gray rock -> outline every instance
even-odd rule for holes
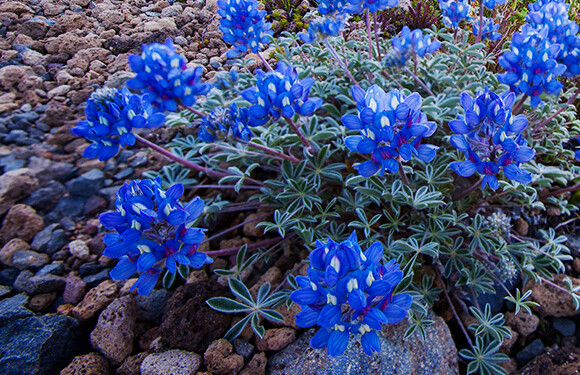
[[[105,267],[102,265],[95,263],[83,263],[79,268],[79,276],[82,278],[91,275],[97,274],[97,273],[102,271]]]
[[[34,276],[34,275],[31,271],[27,270],[22,270],[17,276],[13,284],[13,288],[18,292],[23,292],[27,285],[30,278]]]
[[[196,373],[201,364],[201,357],[197,354],[181,350],[170,350],[162,353],[154,353],[147,356],[142,363],[140,369],[142,375],[163,375],[167,374],[178,375],[188,375]]]
[[[0,270],[0,285],[12,286],[15,282],[19,274],[19,270],[18,270],[14,268],[6,268],[2,270]]]
[[[14,155],[12,154],[11,154],[7,156],[0,159],[0,167],[3,167],[5,173],[10,171],[15,170],[22,168],[26,165],[26,161],[18,159],[16,159]]]
[[[87,198],[96,193],[102,188],[103,184],[104,174],[102,170],[98,169],[93,169],[78,177],[68,181],[66,184],[68,191],[73,195]]]
[[[25,280],[19,280],[25,271],[22,271],[15,283],[14,288],[19,292],[23,291],[29,295],[44,293],[55,292],[59,292],[63,290],[65,286],[65,279],[59,276],[54,275],[50,274],[46,274],[37,276],[33,276],[28,278],[23,277]]]
[[[41,212],[47,212],[51,210],[57,203],[66,193],[66,188],[60,183],[56,181],[52,181],[47,185],[33,192],[24,202],[26,204],[36,209]]]
[[[68,242],[69,236],[63,229],[57,229],[53,231],[51,238],[48,243],[45,251],[49,254],[53,254],[59,250]]]
[[[0,300],[6,297],[7,295],[11,294],[12,290],[10,287],[4,285],[0,285]]]
[[[58,201],[57,205],[54,208],[45,218],[48,222],[56,222],[60,221],[64,217],[77,217],[81,216],[82,211],[85,204],[86,198],[77,196],[66,196]]]
[[[104,281],[110,279],[109,274],[109,270],[107,269],[103,269],[103,270],[95,274],[87,276],[82,279],[86,284],[87,286],[87,290],[89,290],[95,287]]]
[[[24,374],[45,375],[57,374],[72,358],[79,345],[79,327],[77,321],[70,317],[55,315],[47,315],[38,317],[30,317],[14,320],[0,328],[0,367],[3,375],[20,375]]]
[[[241,355],[247,360],[254,354],[255,350],[254,346],[247,341],[247,340],[239,338],[236,338],[232,343],[234,349],[237,354]]]
[[[118,180],[122,180],[132,175],[134,172],[133,168],[126,168],[124,169],[113,176],[114,178]]]
[[[33,313],[24,306],[28,303],[28,297],[24,294],[19,294],[12,297],[0,301],[0,327],[5,325],[14,320],[19,319],[25,318],[33,315]]]
[[[516,355],[516,361],[519,369],[522,367],[533,358],[538,355],[545,351],[545,347],[542,341],[538,338],[533,341],[529,344]]]
[[[163,289],[153,290],[148,296],[136,295],[136,301],[138,308],[138,316],[139,320],[150,321],[157,323],[161,323],[161,318],[167,302],[170,296],[170,294],[167,290]]]
[[[36,274],[36,276],[42,275],[45,274],[50,274],[60,276],[63,274],[64,270],[64,264],[60,262],[56,262],[45,266],[40,269]]]
[[[28,167],[34,170],[41,184],[47,183],[53,180],[61,182],[69,178],[76,169],[72,163],[62,162],[58,162],[45,158],[33,156],[29,160],[29,165]]]
[[[417,337],[413,336],[407,339],[403,339],[404,334],[410,323],[405,321],[393,326],[385,326],[379,337],[381,344],[381,352],[370,357],[364,353],[358,341],[361,337],[352,337],[345,352],[341,357],[332,358],[323,350],[312,349],[309,344],[310,339],[316,331],[312,328],[281,352],[276,354],[269,359],[267,374],[276,375],[331,375],[400,374],[422,374],[426,375],[445,374],[458,374],[457,353],[450,331],[441,318],[435,316],[433,325],[426,327],[426,341],[422,341]]]
[[[26,269],[30,268],[33,269],[38,269],[50,262],[50,257],[46,254],[36,252],[31,250],[22,250],[16,251],[13,255],[12,262],[15,267],[21,269]]]
[[[52,236],[52,232],[58,227],[58,224],[50,224],[35,235],[31,244],[31,249],[39,251],[46,251],[47,246]]]
[[[569,319],[561,318],[555,318],[552,324],[553,328],[557,331],[563,336],[573,336],[576,330],[576,326],[575,322]]]

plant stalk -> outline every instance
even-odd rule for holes
[[[534,133],[540,129],[548,123],[567,108],[580,94],[580,88],[578,89],[577,89],[575,93],[566,103],[566,105],[561,108],[545,120],[542,122],[538,124],[533,128],[532,133]]]
[[[372,44],[371,27],[370,15],[370,11],[368,8],[366,11],[366,22],[368,37],[368,42],[369,46],[368,55],[369,59],[374,59],[374,56]]]
[[[382,60],[380,47],[379,40],[379,27],[376,13],[373,13],[374,28],[375,34],[375,40],[376,42],[378,59],[381,60]]]
[[[284,117],[291,128],[298,137],[307,148],[307,151],[311,154],[317,154],[318,152],[314,149],[309,141],[308,141],[299,128],[293,121],[291,118],[285,117]]]
[[[262,145],[255,143],[246,141],[239,139],[237,139],[237,141],[247,146],[248,147],[252,147],[268,153],[279,158],[287,160],[293,163],[297,163],[301,162],[297,158],[275,150],[267,146]]]
[[[402,69],[408,74],[411,75],[420,86],[431,96],[436,97],[436,96],[416,74],[412,72],[407,68],[406,67]]]
[[[257,54],[260,59],[266,68],[271,72],[275,71],[274,70],[271,65],[267,62],[259,50],[257,53]]]
[[[336,51],[328,41],[329,40],[325,40],[325,44],[335,59],[339,64],[347,75],[355,85],[359,86],[358,82],[357,81],[352,75],[347,66],[344,60],[340,58]]]

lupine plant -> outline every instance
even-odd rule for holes
[[[347,12],[368,10],[367,15],[395,2],[319,2],[319,14],[336,18],[312,22],[307,33],[266,38],[269,28],[253,0],[220,1],[224,40],[234,45],[233,72],[219,72],[211,90],[196,69],[188,70],[170,42],[143,47],[143,54],[129,60],[138,77],[128,85],[141,93],[93,96],[87,104],[87,122],[80,122],[75,132],[93,143],[86,157],[112,157],[120,145],[131,146],[133,138],[178,164],[146,174],[155,180],[135,180],[118,191],[117,212],[101,215],[102,226],[118,233],[106,235],[106,255],[120,259],[110,276],[119,279],[140,275],[135,286],[140,294],[151,292],[162,272],[165,287],[171,287],[175,275],[210,262],[212,257],[237,254],[235,268],[214,271],[227,279],[234,299],[222,295],[207,301],[217,311],[247,314],[226,333],[233,340],[248,323],[259,337],[264,334],[262,319],[280,323],[281,315],[273,309],[281,303],[301,305],[295,322],[302,328],[319,327],[310,344],[333,356],[342,355],[350,340],[359,340],[365,353],[379,352],[383,325],[407,321],[406,338],[424,339],[437,301],[444,301],[468,343],[459,351],[469,373],[506,374],[500,363],[508,358],[498,350],[510,333],[504,326],[504,309],[529,314],[536,307],[531,290],[523,290],[529,280],[550,285],[571,296],[577,308],[580,304],[579,288],[568,280],[563,287],[550,280],[572,259],[563,232],[565,225],[537,225],[546,209],[567,216],[578,210],[570,196],[579,190],[580,170],[571,141],[580,136],[580,122],[573,104],[580,93],[573,60],[579,27],[562,13],[563,1],[542,0],[531,6],[527,25],[505,38],[507,50],[495,42],[495,18],[484,19],[483,10],[504,6],[502,1],[481,1],[478,25],[474,20],[476,38],[466,29],[471,7],[470,1],[439,1],[447,29],[406,30],[389,40],[383,39],[375,23],[375,48],[372,44],[370,16],[357,27],[346,26]],[[271,212],[258,221],[267,239],[239,248],[200,252],[204,231],[193,226],[210,215],[257,208]],[[275,255],[284,247],[310,251],[303,274],[295,267],[283,284],[271,291],[267,283],[253,296],[242,275]],[[235,203],[208,197],[205,207],[199,198],[184,206],[178,201],[185,189],[197,186],[203,178],[218,178],[215,188],[249,192],[249,201]],[[178,136],[163,148],[143,138],[137,129],[158,127],[160,111],[173,111],[179,106],[180,116],[167,113],[166,125],[184,124],[194,128],[196,135]],[[481,296],[500,290],[510,304],[496,312]],[[257,52],[263,67],[251,72],[245,52]],[[475,323],[465,327],[458,308],[466,306]],[[513,229],[515,216],[531,224],[526,233]],[[269,42],[274,49],[269,61],[259,53]]]

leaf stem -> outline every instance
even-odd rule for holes
[[[412,72],[407,68],[406,67],[402,69],[408,74],[411,75],[418,84],[431,96],[436,97],[436,96],[416,74]]]
[[[366,11],[366,22],[368,37],[368,46],[369,44],[368,55],[369,59],[374,59],[374,56],[372,44],[371,27],[370,15],[370,11],[368,8]]]
[[[515,115],[519,114],[521,112],[524,102],[527,100],[528,96],[527,94],[524,94],[520,100],[515,106],[513,109],[512,113]]]
[[[204,114],[198,110],[195,109],[189,106],[187,106],[182,103],[180,103],[184,108],[197,115],[197,116],[201,118],[205,117],[205,114]]]
[[[566,109],[567,109],[568,105],[572,104],[572,103],[580,94],[580,88],[578,88],[573,96],[567,101],[563,107],[558,110],[544,121],[538,124],[533,128],[532,133],[535,133],[544,126],[552,120],[558,115]]]
[[[340,58],[333,46],[327,41],[329,40],[325,40],[324,42],[336,61],[337,61],[344,71],[354,84],[358,86],[359,85],[357,81],[352,75],[347,66],[344,60]]]
[[[296,135],[297,135],[302,142],[307,148],[307,151],[311,154],[317,154],[318,152],[313,148],[311,144],[291,118],[287,117],[284,117],[287,122]]]
[[[267,146],[262,145],[255,143],[239,139],[235,140],[247,146],[248,147],[252,147],[268,153],[279,158],[281,158],[289,161],[293,163],[298,163],[301,161],[296,158],[290,155],[288,155],[282,152],[277,151]]]
[[[275,71],[274,70],[271,65],[267,62],[259,50],[257,53],[257,54],[260,59],[266,68],[271,72]]]
[[[380,47],[379,42],[379,27],[376,13],[373,13],[374,28],[375,34],[375,40],[376,42],[378,59],[381,60],[382,60]]]

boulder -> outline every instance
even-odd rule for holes
[[[177,375],[188,375],[195,374],[201,364],[201,357],[197,354],[188,352],[181,350],[170,350],[162,353],[154,353],[147,356],[143,361],[140,367],[141,373],[143,375],[164,375],[168,374]]]

